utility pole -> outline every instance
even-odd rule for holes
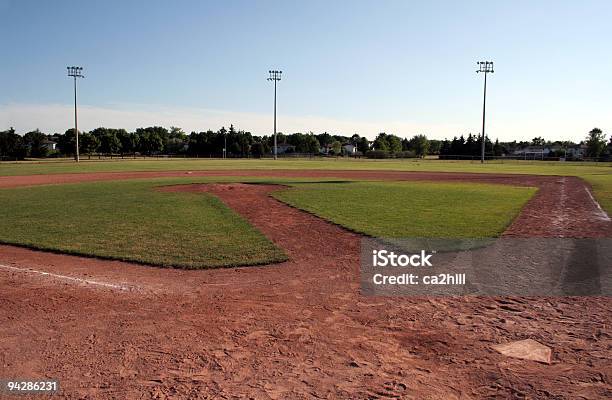
[[[270,70],[269,75],[268,81],[274,81],[274,160],[278,159],[277,158],[277,138],[276,117],[276,105],[277,81],[281,80],[282,71]]]
[[[480,73],[484,73],[484,91],[483,102],[482,125],[482,132],[481,155],[481,163],[484,163],[485,157],[485,140],[486,142],[485,130],[486,103],[487,75],[489,73],[494,73],[492,61],[482,61],[477,63],[479,69],[475,72]]]
[[[73,66],[71,67],[67,67],[68,72],[68,76],[74,78],[74,116],[75,126],[76,148],[75,157],[77,164],[79,161],[79,136],[78,129],[77,106],[77,78],[85,78],[82,74],[83,67]]]

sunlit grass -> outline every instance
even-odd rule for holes
[[[239,169],[314,169],[360,170],[434,171],[488,173],[509,173],[555,175],[571,175],[612,173],[612,163],[551,162],[510,160],[502,162],[490,162],[482,165],[478,162],[464,161],[420,160],[415,159],[397,160],[377,160],[341,158],[335,159],[280,159],[276,161],[268,159],[261,160],[255,159],[197,159],[159,159],[135,160],[131,159],[106,161],[84,160],[77,164],[70,160],[12,163],[0,162],[0,175],[21,175],[90,172],[160,171],[178,170]]]
[[[122,181],[42,186],[0,190],[0,222],[0,242],[68,253],[139,262],[156,265],[190,268],[199,268],[264,264],[286,260],[285,254],[258,231],[214,196],[202,193],[167,193],[153,190],[158,183],[142,181]]]
[[[502,233],[520,211],[522,207],[537,190],[533,188],[515,187],[500,185],[456,183],[408,182],[352,182],[348,183],[326,184],[317,183],[295,184],[292,188],[275,192],[274,196],[280,200],[355,231],[378,237],[475,238],[482,237],[495,237]]]

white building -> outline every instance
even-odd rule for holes
[[[356,154],[357,150],[356,146],[355,146],[351,144],[346,144],[342,146],[342,151],[343,153],[348,155],[352,155]]]

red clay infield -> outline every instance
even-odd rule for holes
[[[481,398],[610,398],[611,303],[609,298],[399,298],[365,297],[359,294],[359,236],[276,201],[267,194],[276,187],[265,185],[183,185],[168,190],[212,191],[287,252],[291,261],[271,266],[199,271],[171,270],[33,251],[0,245],[0,378],[58,378],[65,398],[247,398],[257,399],[348,398],[458,399]],[[190,176],[314,176],[380,179],[463,180],[539,186],[538,192],[505,234],[519,236],[611,237],[612,224],[593,202],[585,184],[576,178],[519,176],[338,171],[196,171]],[[0,187],[35,184],[185,175],[184,173],[80,174],[0,178]],[[529,337],[553,348],[553,360],[550,365],[508,358],[492,350],[491,345]]]

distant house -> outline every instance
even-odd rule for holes
[[[45,140],[42,145],[50,151],[54,151],[57,150],[57,143],[53,141],[49,140]]]
[[[547,157],[551,150],[547,147],[541,146],[528,146],[521,148],[514,151],[513,155],[518,157],[533,158]]]
[[[344,154],[351,155],[355,155],[357,152],[357,147],[352,144],[344,144],[342,147],[342,151]]]
[[[295,146],[287,144],[278,144],[277,147],[277,154],[291,153],[295,152]],[[272,150],[273,151],[274,151],[273,147]]]
[[[341,145],[341,150],[340,150],[342,154],[347,155],[353,155],[357,154],[357,147],[349,143]],[[320,149],[320,153],[326,155],[333,154],[333,146],[332,144],[328,144],[326,145],[321,147]]]
[[[512,156],[528,159],[541,159],[549,157],[558,157],[572,159],[581,159],[585,157],[587,145],[573,145],[566,147],[561,144],[554,144],[547,146],[527,146],[515,150],[512,154]]]
[[[567,148],[567,156],[570,158],[577,159],[581,159],[585,157],[587,149],[587,145],[575,145]]]
[[[326,144],[328,145],[321,146],[320,149],[320,153],[322,154],[329,155],[333,150],[333,146],[330,144]]]

